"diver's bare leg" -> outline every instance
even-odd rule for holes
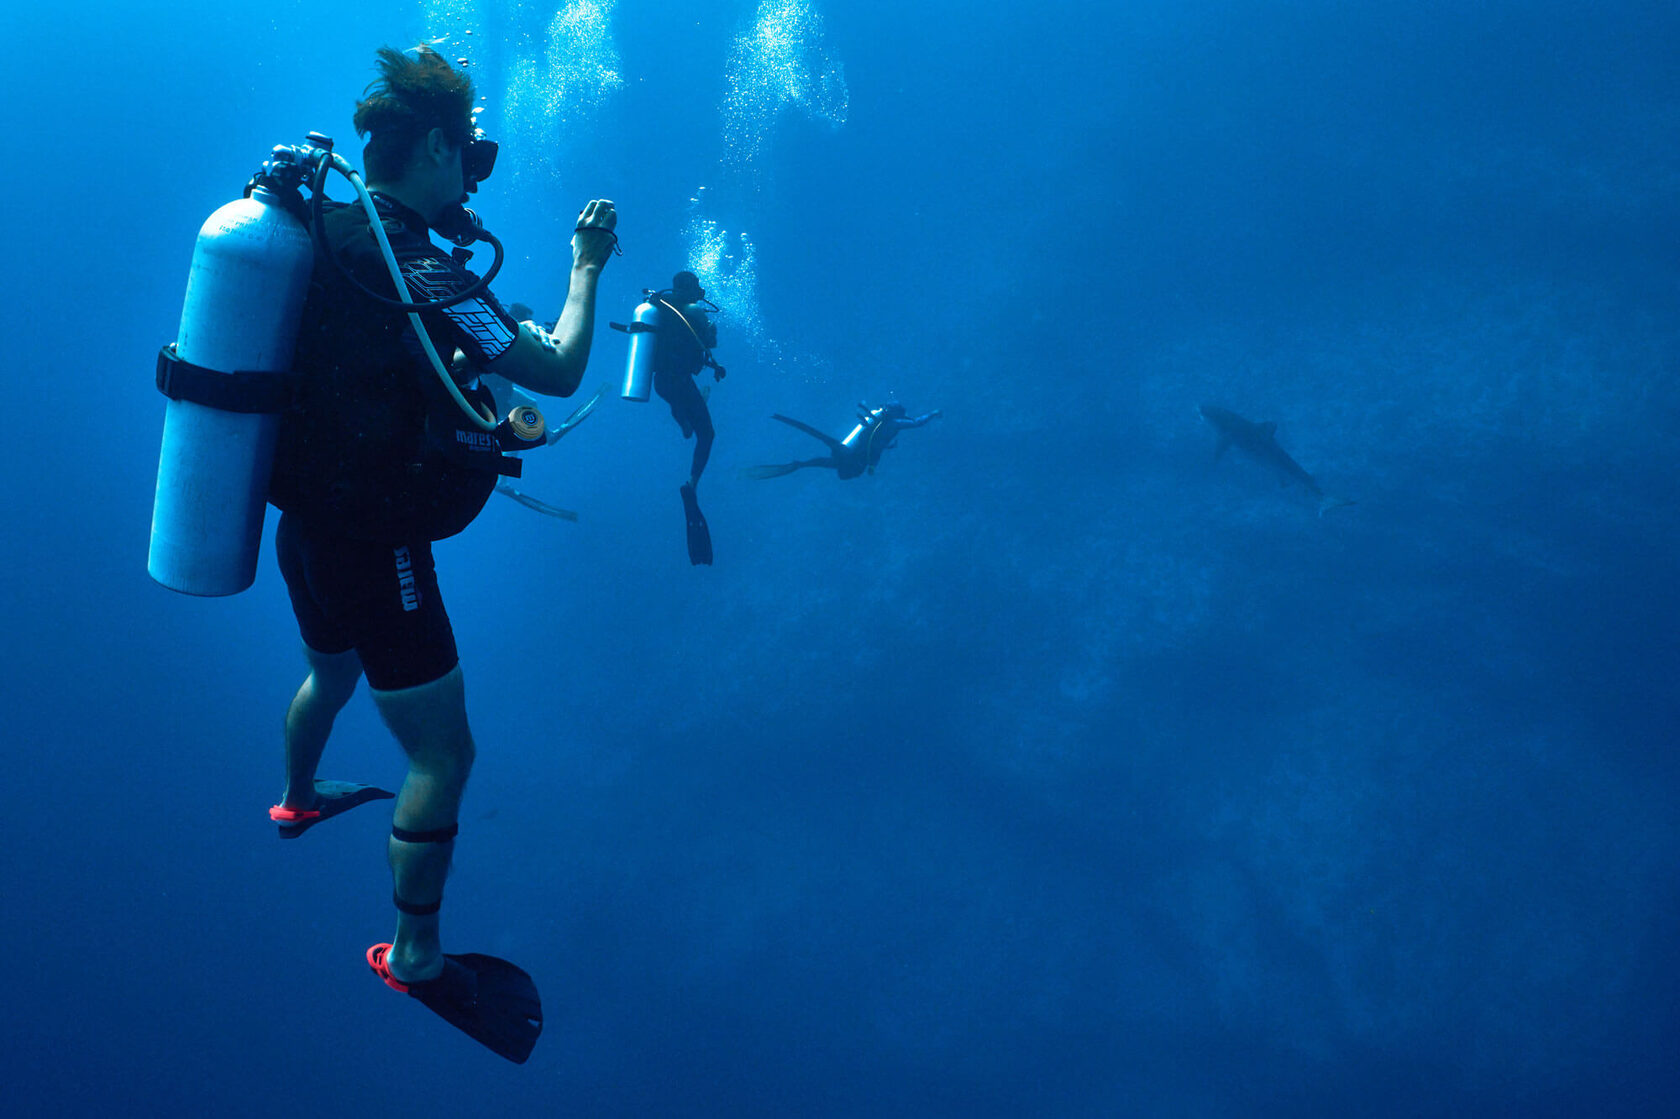
[[[312,809],[316,806],[315,776],[336,717],[351,697],[361,674],[361,663],[355,650],[334,654],[321,653],[306,646],[304,651],[311,670],[288,707],[285,723],[286,788],[281,803],[284,807],[302,810]]]
[[[462,795],[476,752],[466,718],[462,672],[458,665],[440,679],[410,688],[372,693],[379,711],[408,756],[410,768],[397,797],[393,821],[396,829],[419,834],[447,832],[457,824]],[[396,897],[409,906],[423,908],[441,903],[454,843],[453,838],[413,842],[391,836],[387,847]],[[396,936],[386,958],[394,976],[403,981],[418,981],[439,975],[443,966],[438,914],[399,912]]]

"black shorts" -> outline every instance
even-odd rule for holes
[[[685,439],[692,437],[698,429],[709,438],[714,434],[707,404],[694,376],[657,370],[653,382],[656,393],[669,404],[672,416],[678,423]]]
[[[321,531],[290,514],[282,514],[275,535],[276,554],[304,643],[315,652],[332,655],[355,649],[370,687],[379,690],[397,690],[431,682],[450,672],[459,663],[456,644],[437,584],[430,541],[407,544],[371,543]]]

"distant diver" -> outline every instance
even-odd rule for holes
[[[831,450],[827,457],[748,467],[741,470],[741,478],[766,479],[783,476],[807,467],[833,469],[841,480],[858,477],[866,472],[873,473],[885,451],[892,448],[900,431],[922,427],[943,414],[939,409],[913,419],[906,419],[907,411],[901,403],[892,400],[875,409],[860,401],[858,408],[858,422],[845,438],[836,439],[805,423],[780,414],[771,417],[822,441]]]
[[[1203,403],[1199,412],[1218,432],[1219,440],[1215,458],[1222,456],[1227,449],[1234,446],[1254,461],[1270,470],[1279,477],[1281,484],[1299,483],[1316,500],[1319,517],[1328,509],[1353,505],[1352,500],[1327,495],[1312,476],[1278,445],[1275,436],[1276,422],[1251,422],[1226,409]]]
[[[721,381],[728,372],[712,358],[718,335],[710,316],[719,312],[691,271],[676,272],[671,288],[660,291],[644,290],[644,302],[637,307],[632,324],[610,324],[632,336],[622,397],[627,400],[648,401],[650,388],[666,401],[685,439],[695,439],[690,472],[679,490],[685,513],[687,544],[691,565],[710,565],[714,559],[708,525],[697,502],[697,487],[711,453],[715,432],[707,404],[707,394],[695,382],[702,369],[712,368],[715,381]]]

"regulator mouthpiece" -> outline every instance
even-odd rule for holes
[[[467,247],[484,238],[484,227],[482,221],[474,211],[463,205],[457,205],[445,211],[438,219],[434,227],[435,231],[459,247]]]

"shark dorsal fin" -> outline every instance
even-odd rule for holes
[[[1257,425],[1262,435],[1269,438],[1275,437],[1277,426],[1276,422],[1272,421],[1266,421]]]

